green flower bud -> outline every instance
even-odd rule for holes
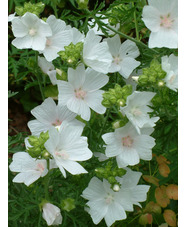
[[[108,176],[108,180],[110,184],[117,184],[117,182],[114,176],[110,176],[109,178]]]
[[[117,100],[117,102],[118,106],[122,107],[125,106],[126,101],[124,99],[121,99]]]
[[[15,7],[15,11],[19,16],[23,16],[26,12],[29,12],[34,14],[38,16],[39,18],[39,16],[43,11],[45,7],[45,4],[41,2],[34,4],[33,4],[30,2],[25,2],[24,5],[24,7],[18,6]]]
[[[156,82],[156,77],[152,75],[153,76],[149,76],[149,82],[154,83]]]
[[[80,9],[88,9],[88,2],[90,1],[86,0],[77,0],[79,10]]]
[[[109,100],[112,104],[115,104],[117,100],[117,98],[115,96],[111,96]]]
[[[140,75],[138,81],[139,84],[142,85],[142,86],[147,84],[148,82],[148,76],[143,74],[144,75]]]
[[[56,76],[57,80],[62,80],[67,81],[67,73],[64,71],[60,69],[56,68]]]
[[[106,108],[110,108],[112,105],[112,104],[109,100],[105,100],[105,98],[102,102],[102,105],[106,107]]]
[[[68,212],[72,210],[76,207],[75,204],[75,200],[71,198],[67,198],[63,200],[62,200],[61,204],[61,208],[66,211]]]
[[[117,173],[119,177],[121,177],[126,174],[126,170],[121,168],[118,168]]]

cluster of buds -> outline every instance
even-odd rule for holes
[[[116,84],[114,88],[107,91],[103,93],[103,98],[102,105],[103,105],[107,108],[109,108],[114,105],[121,107],[125,106],[127,97],[132,94],[132,85],[125,85],[122,87],[118,84]]]
[[[37,136],[31,135],[33,136],[29,136],[28,141],[30,145],[31,146],[27,146],[27,151],[31,157],[36,158],[42,158],[46,159],[50,158],[50,155],[46,149],[44,145],[47,140],[49,139],[49,135],[48,132],[41,132],[40,136],[39,137]]]
[[[65,50],[63,51],[58,52],[58,53],[60,56],[63,62],[65,62],[69,67],[76,68],[78,64],[81,59],[83,47],[83,43],[81,42],[76,43],[78,44],[73,44],[72,41],[69,45],[64,47]]]
[[[143,68],[143,74],[139,76],[138,80],[138,84],[141,86],[149,86],[160,87],[164,86],[165,82],[162,80],[165,78],[166,74],[167,73],[163,71],[161,65],[158,61],[159,60],[153,59],[150,64],[150,67],[148,68]]]
[[[117,176],[122,177],[124,174],[125,176],[126,170],[122,168],[118,168],[117,166],[113,167],[113,165],[112,161],[108,161],[105,167],[101,167],[96,169],[95,170],[97,177],[102,178],[103,178],[107,179],[110,184],[111,184],[111,188],[115,191],[118,191],[120,186],[120,183],[115,179]]]
[[[17,15],[22,16],[27,12],[33,13],[34,14],[38,16],[39,18],[39,16],[43,11],[45,7],[45,4],[41,2],[35,3],[37,4],[33,4],[30,2],[25,2],[23,7],[19,6],[16,6],[15,9],[15,13],[16,11]]]

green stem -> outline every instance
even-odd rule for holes
[[[36,69],[35,71],[38,82],[40,91],[43,101],[44,101],[45,98],[42,86],[41,78],[39,73]],[[36,50],[35,56],[36,62],[37,67],[38,65],[38,56],[39,54]]]
[[[136,34],[136,38],[139,42],[140,41],[139,37],[138,24],[136,16],[136,7],[133,14],[134,15],[134,19]],[[134,6],[134,2],[132,2],[133,8]]]
[[[151,177],[151,169],[150,160],[149,162],[149,173]]]
[[[107,112],[107,114],[104,120],[104,122],[102,127],[98,136],[99,139],[100,137],[101,136],[103,131],[105,127],[110,113],[111,109],[110,107]]]
[[[144,48],[148,49],[156,54],[159,54],[159,52],[155,50],[150,48],[145,44],[140,41],[133,38],[119,31],[118,31],[110,26],[105,24],[98,19],[93,15],[92,16],[96,21],[97,22],[102,26],[103,26],[116,33],[117,34],[118,34],[126,39],[132,40],[131,41],[136,43],[138,45]]]

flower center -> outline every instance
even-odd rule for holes
[[[44,170],[44,165],[40,163],[38,163],[36,169],[42,173]]]
[[[31,36],[35,36],[37,32],[36,29],[32,28],[29,30],[29,35]]]
[[[46,41],[46,46],[50,46],[52,42],[50,41],[52,40],[48,39]]]
[[[64,160],[68,160],[69,159],[69,155],[65,150],[61,150],[59,151],[55,151],[55,155],[58,157],[62,158]]]
[[[51,124],[54,126],[60,126],[62,122],[62,120],[61,122],[58,118],[54,123]]]
[[[114,199],[113,195],[109,194],[108,194],[105,199],[105,200],[107,204],[111,204],[114,200]]]
[[[114,58],[113,63],[117,64],[118,66],[119,64],[121,61],[121,60],[119,56],[115,57]]]
[[[87,93],[88,92],[84,91],[80,88],[81,89],[75,90],[75,94],[76,98],[81,99],[83,100],[85,97]]]
[[[131,111],[134,116],[140,116],[142,113],[140,109],[136,108],[135,108]]]
[[[176,75],[172,75],[169,81],[169,82],[171,85],[174,81],[176,77]]]
[[[122,140],[122,145],[127,147],[131,147],[133,143],[133,139],[129,136],[125,137],[123,137]]]
[[[171,20],[169,13],[167,16],[160,16],[161,22],[160,21],[160,26],[167,28],[171,28],[172,24],[174,20]]]

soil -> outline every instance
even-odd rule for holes
[[[12,136],[17,134],[21,132],[26,132],[30,133],[29,129],[27,126],[28,121],[29,121],[31,116],[30,113],[25,113],[21,103],[16,99],[12,98],[10,98],[8,104],[8,120],[9,118],[8,127],[8,134]]]

